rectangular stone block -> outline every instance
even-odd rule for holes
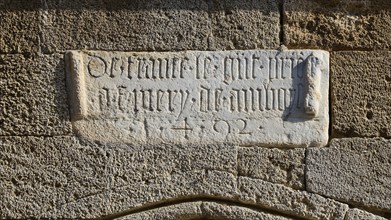
[[[96,1],[90,0],[80,1],[76,0],[66,1],[46,0],[44,10],[45,14],[42,18],[42,50],[49,53],[80,49],[138,51],[164,51],[197,50],[242,49],[267,48],[276,49],[279,45],[279,12],[276,2],[267,0],[255,1],[247,0],[238,2],[234,1],[223,2],[217,1],[178,0],[168,1],[155,0],[146,2],[141,0],[131,1]]]
[[[173,173],[182,172],[190,172],[196,170],[209,170],[222,171],[233,174],[237,174],[237,149],[235,146],[223,145],[188,145],[184,146],[180,145],[161,145],[139,146],[134,146],[130,147],[126,145],[122,146],[112,144],[108,153],[113,156],[111,163],[113,165],[108,168],[112,174],[112,187],[120,187],[133,182],[143,182],[172,175]],[[130,162],[129,158],[132,158]]]
[[[41,1],[37,0],[26,1],[20,0],[2,0],[0,3],[0,19],[1,23],[0,34],[0,53],[30,53],[40,51],[40,20],[41,14],[38,9],[41,7]]]
[[[345,215],[349,208],[347,204],[344,204],[337,201],[304,191],[294,190],[279,184],[274,184],[261,180],[252,179],[247,177],[238,177],[239,200],[249,203],[251,201],[261,207],[267,209],[276,210],[276,211],[298,217],[304,219],[327,219],[344,220]]]
[[[391,34],[390,30],[391,22],[391,1],[387,0],[349,0],[341,1],[319,0],[284,0],[284,44],[290,48],[316,48],[332,50],[361,49],[389,49],[391,45]]]
[[[378,137],[376,136],[391,138],[391,132],[391,52],[364,52],[356,51],[354,52],[333,52],[331,58],[331,78],[332,126],[332,136],[337,137]]]
[[[119,218],[119,220],[155,220],[156,218],[167,219],[231,219],[240,220],[251,219],[274,220],[292,220],[295,218],[291,218],[265,212],[263,210],[259,210],[252,208],[241,206],[241,204],[230,204],[208,201],[200,201],[196,202],[186,202],[169,205],[130,214]]]
[[[0,219],[21,219],[38,218],[61,219],[75,219],[96,218],[124,211],[132,207],[137,208],[154,203],[177,198],[205,195],[234,198],[236,191],[236,167],[237,149],[233,146],[220,145],[194,146],[172,145],[148,146],[117,144],[101,144],[68,136],[45,137],[19,136],[0,137]]]
[[[357,207],[364,207],[383,212],[391,213],[391,187],[391,177],[390,173],[391,167],[391,141],[384,139],[371,139],[351,138],[349,139],[333,139],[330,144],[330,147],[324,148],[314,148],[308,149],[306,165],[307,164],[306,178],[308,191],[351,204]]]
[[[184,172],[177,170],[169,175],[162,175],[154,179],[150,179],[146,181],[133,184],[126,184],[120,187],[113,188],[110,194],[109,207],[112,213],[116,213],[133,208],[137,208],[149,204],[160,204],[164,201],[176,201],[182,198],[188,198],[199,199],[203,197],[218,198],[222,198],[231,200],[237,198],[237,179],[235,175],[223,171],[207,170],[196,170]]]
[[[210,2],[211,13],[210,18],[212,24],[211,29],[211,35],[209,38],[209,50],[228,50],[239,49],[243,50],[248,49],[277,49],[280,45],[280,13],[278,1],[261,0],[257,1],[247,0],[238,1],[234,0],[226,0],[224,1],[214,0]]]
[[[67,75],[73,125],[79,135],[96,140],[135,143],[226,143],[246,145],[255,144],[267,146],[293,147],[318,146],[326,144],[328,139],[328,52],[304,50],[300,51],[247,51],[201,52],[200,51],[152,53],[87,51],[71,51],[67,53]]]
[[[257,179],[261,179],[270,182],[285,185],[297,189],[304,189],[305,186],[304,181],[305,153],[305,149],[291,149],[287,150],[252,147],[239,147],[238,152],[238,176],[245,176]]]
[[[43,51],[50,52],[64,52],[65,50],[76,49],[121,50],[127,51],[132,50],[156,51],[200,49],[205,51],[208,47],[208,38],[210,34],[210,23],[208,20],[208,4],[204,1],[194,1],[176,0],[168,2],[157,0],[147,2],[138,0],[130,2],[128,1],[108,1],[110,2],[87,0],[81,2],[77,0],[63,1],[48,0],[46,11],[47,15],[43,20]]]
[[[352,208],[354,209],[351,209],[347,212],[345,220],[350,220],[365,219],[378,220],[387,220],[386,218],[376,215],[373,214],[356,208]]]
[[[65,85],[65,70],[63,56],[58,54],[50,55],[42,55],[30,57],[18,54],[12,55],[0,55],[0,104],[1,108],[0,115],[0,135],[63,135],[71,133],[71,127],[68,103]]]
[[[82,145],[73,137],[38,137],[24,136],[22,137],[0,137],[0,144],[0,219],[9,219],[48,218],[84,218],[100,216],[107,214],[107,197],[104,193],[110,182],[106,174],[106,167],[108,163],[108,158],[104,151],[95,145]]]

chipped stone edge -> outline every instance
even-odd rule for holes
[[[66,78],[68,94],[70,102],[71,120],[75,121],[84,119],[87,115],[87,101],[85,81],[84,69],[82,64],[83,60],[82,52],[76,51],[68,51],[65,53],[66,73]]]

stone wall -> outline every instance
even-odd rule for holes
[[[241,1],[204,0],[200,1],[176,0],[165,1],[59,0],[0,0],[0,219],[49,218],[158,219],[391,219],[391,0],[247,0]],[[330,132],[327,147],[285,148],[223,144],[169,144],[143,145],[91,140],[80,136],[72,126],[69,100],[67,89],[64,55],[67,50],[129,51],[141,52],[198,50],[207,51],[281,49],[281,44],[290,49],[322,49],[330,52]]]

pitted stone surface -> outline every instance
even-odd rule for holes
[[[357,49],[361,50],[372,49],[389,49],[391,46],[391,32],[388,30],[391,25],[391,1],[387,0],[347,0],[343,1],[337,0],[284,0],[284,44],[290,48],[319,48],[337,51],[335,50]]]
[[[196,146],[167,145],[159,149],[155,146],[136,146],[121,144],[95,143],[84,140],[78,140],[74,137],[25,137],[0,137],[0,186],[0,218],[94,218],[118,213],[137,208],[144,209],[154,204],[170,203],[184,199],[208,198],[241,203],[276,214],[285,212],[288,216],[321,219],[339,218],[347,210],[347,205],[314,194],[292,189],[282,185],[245,177],[238,177],[235,172],[237,153],[236,146],[209,146],[209,150]]]
[[[352,138],[348,139],[333,139],[330,144],[330,147],[324,148],[316,148],[308,149],[306,165],[307,164],[306,178],[308,191],[322,195],[341,201],[358,206],[374,209],[390,213],[391,211],[391,187],[391,176],[390,172],[391,168],[391,141],[384,139],[373,139]]]
[[[328,137],[328,52],[303,50],[299,51],[246,51],[200,52],[201,51],[150,53],[83,51],[71,51],[67,53],[67,79],[71,102],[72,124],[79,135],[96,140],[136,143],[230,143],[245,145],[256,144],[270,146],[321,146],[327,143]]]
[[[194,202],[182,203],[149,210],[125,216],[118,219],[125,220],[125,219],[132,220],[139,220],[149,219],[153,220],[160,219],[213,219],[236,220],[244,220],[253,219],[272,220],[276,219],[281,220],[295,219],[281,216],[278,216],[278,214],[271,214],[263,211],[245,207],[239,205],[231,204],[227,204],[215,202],[209,202],[201,201],[199,202]]]
[[[331,68],[331,87],[332,125],[332,135],[336,137],[391,137],[391,52],[369,52],[352,51],[348,52],[333,52],[331,58],[332,63]]]
[[[78,141],[73,137],[59,137],[51,138],[22,136],[24,137],[4,137],[0,138],[0,166],[1,170],[0,175],[0,198],[0,219],[44,218],[74,218],[91,217],[94,212],[97,215],[102,215],[107,213],[107,207],[99,204],[105,201],[107,196],[103,193],[109,184],[109,180],[106,175],[107,156],[106,152],[93,145],[87,146],[79,145]],[[90,204],[87,209],[86,204]]]
[[[208,39],[209,47],[210,50],[258,49],[275,49],[279,47],[280,43],[279,37],[280,27],[280,17],[278,1],[261,0],[257,1],[245,0],[240,1],[232,0],[228,0],[224,1],[210,1],[213,12],[211,14],[211,21],[212,25],[211,30],[211,35]]]
[[[279,20],[280,16],[278,5],[275,1],[264,0],[256,1],[247,0],[239,1],[224,1],[170,0],[172,1],[154,0],[146,2],[141,0],[131,1],[119,1],[71,0],[67,1],[47,0],[41,6],[45,15],[41,18],[42,36],[42,50],[49,53],[66,51],[72,49],[119,50],[130,51],[169,51],[192,50],[216,50],[239,49],[276,49],[279,45]]]
[[[253,179],[246,177],[238,177],[239,200],[246,201],[250,201],[268,209],[278,210],[281,212],[310,219],[328,219],[343,220],[348,209],[348,205],[310,193],[296,190],[278,184],[274,184],[260,180]]]
[[[0,218],[84,218],[98,217],[126,210],[129,206],[136,207],[153,202],[180,197],[188,197],[192,195],[206,195],[222,197],[232,197],[236,191],[236,148],[232,146],[139,146],[100,144],[86,141],[80,141],[73,137],[0,137],[0,198]]]
[[[238,176],[246,176],[257,179],[261,179],[270,182],[282,184],[297,189],[304,189],[305,184],[304,181],[305,155],[305,149],[292,149],[286,150],[255,147],[240,147],[238,150]]]
[[[40,11],[35,10],[41,6],[41,1],[33,0],[29,1],[17,0],[2,0],[0,3],[0,19],[1,23],[0,34],[0,53],[32,53],[40,51],[40,22],[39,22],[41,15]]]
[[[373,220],[387,220],[386,218],[379,216],[373,214],[356,208],[352,209],[351,209],[347,212],[345,220],[356,220],[360,219]]]
[[[19,54],[11,55],[0,55],[0,104],[1,108],[0,115],[0,135],[66,135],[71,133],[71,125],[69,113],[69,108],[65,85],[65,70],[63,56],[58,54],[48,55],[39,55],[34,57],[30,57]]]
[[[120,50],[129,51],[164,51],[197,50],[259,49],[276,49],[279,45],[280,15],[277,1],[262,0],[258,1],[245,0],[241,1],[205,1],[173,0],[169,2],[160,0],[144,1],[138,0],[130,2],[122,1],[70,0],[66,1],[48,0],[44,1],[32,0],[27,2],[18,0],[2,0],[0,4],[0,17],[3,21],[3,25],[0,31],[0,52],[7,53],[41,52],[46,53],[61,53],[70,49]]]

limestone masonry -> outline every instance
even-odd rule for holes
[[[298,50],[294,51],[233,51],[199,52],[201,51],[149,53],[88,51],[69,51],[66,55],[67,73],[71,103],[71,116],[74,125],[80,135],[94,139],[142,143],[234,143],[244,145],[256,144],[271,146],[317,146],[326,145],[328,138],[328,65],[329,53],[322,51]]]
[[[244,220],[290,219],[295,220],[391,220],[391,0],[100,0],[0,0],[0,219],[66,219],[199,220],[203,219]]]

